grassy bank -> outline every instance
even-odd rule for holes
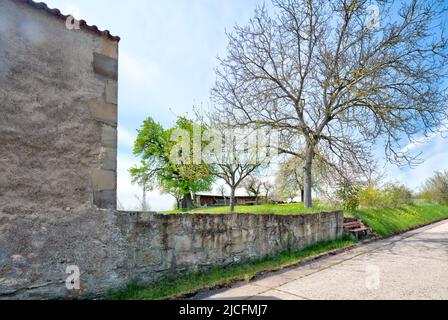
[[[327,211],[334,209],[330,206],[322,203],[315,203],[315,206],[312,208],[305,208],[302,203],[294,203],[292,204],[270,204],[251,206],[236,206],[235,212],[239,213],[258,214],[271,214],[286,215],[303,214]],[[214,207],[202,208],[191,210],[177,210],[162,212],[160,213],[167,214],[186,213],[195,214],[199,213],[216,214],[225,214],[229,213],[229,206],[221,206],[219,207]]]
[[[349,212],[346,212],[346,216],[354,216],[362,220],[373,229],[375,233],[381,236],[386,236],[406,231],[415,227],[433,222],[441,219],[448,218],[448,206],[444,206],[433,204],[418,200],[409,205],[404,205],[399,208],[391,208],[361,209]],[[306,214],[318,212],[340,210],[327,204],[317,202],[313,208],[305,208],[302,203],[286,204],[282,204],[276,205],[272,204],[253,206],[240,206],[236,208],[236,212],[240,213],[255,214],[274,214],[283,215]],[[195,214],[201,213],[216,214],[224,214],[229,213],[228,207],[211,207],[209,208],[196,209],[188,211],[176,211],[162,212],[166,214],[186,213]]]
[[[349,246],[355,243],[352,239],[317,244],[302,250],[293,252],[286,252],[272,257],[239,264],[232,265],[225,267],[218,267],[202,271],[189,274],[185,274],[174,277],[161,279],[151,285],[145,286],[141,286],[134,284],[130,285],[124,290],[113,292],[107,295],[104,299],[119,300],[156,300],[167,299],[185,296],[196,292],[201,289],[224,286],[228,285],[236,281],[248,280],[261,273],[278,270],[301,262],[304,259],[321,254],[328,251]]]
[[[403,232],[421,225],[423,225],[446,218],[448,218],[448,207],[424,202],[422,201],[416,201],[410,205],[405,205],[399,208],[373,209],[362,209],[347,213],[347,215],[352,215],[362,220],[372,228],[376,234],[383,236],[387,236]]]

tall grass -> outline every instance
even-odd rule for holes
[[[381,236],[387,236],[406,231],[413,228],[446,218],[448,218],[448,206],[444,206],[416,200],[410,205],[403,205],[398,208],[366,209],[355,210],[347,213],[360,219],[375,231],[375,233]]]
[[[301,250],[282,253],[271,257],[223,267],[217,267],[188,274],[183,274],[173,277],[169,277],[163,278],[150,285],[142,286],[133,283],[123,290],[111,292],[104,298],[110,300],[159,300],[163,299],[176,298],[195,293],[200,289],[228,285],[236,281],[250,280],[257,274],[263,272],[274,271],[298,263],[302,260],[328,251],[349,246],[353,244],[353,240],[349,239],[331,242],[320,243]]]
[[[239,213],[258,214],[270,214],[287,215],[304,214],[320,212],[325,211],[334,210],[334,207],[320,202],[316,202],[313,208],[305,208],[303,203],[282,204],[271,204],[248,206],[236,206],[235,212]],[[162,212],[160,213],[167,214],[189,213],[192,214],[198,213],[217,214],[229,214],[229,207],[225,206],[221,206],[219,207],[214,207],[202,208],[190,210],[177,210]]]

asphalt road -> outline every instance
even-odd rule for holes
[[[448,299],[448,220],[391,238],[366,244],[344,253],[321,259],[306,265],[270,274],[264,278],[248,283],[238,284],[229,289],[212,293],[204,299],[233,300],[299,300],[303,299],[322,300],[356,300],[369,299],[380,300],[389,299],[393,300],[422,299]]]

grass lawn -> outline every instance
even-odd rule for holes
[[[362,220],[372,228],[373,228],[374,232],[381,236],[387,236],[406,231],[415,227],[433,222],[441,219],[448,218],[448,206],[443,206],[416,200],[413,204],[400,207],[402,208],[386,209],[362,209],[347,213],[347,215],[352,215]]]
[[[200,289],[224,286],[228,285],[236,281],[250,280],[257,274],[264,272],[274,271],[299,263],[304,259],[332,250],[349,246],[355,243],[354,240],[343,240],[339,241],[316,244],[300,251],[286,252],[272,257],[239,264],[231,265],[224,267],[218,267],[198,272],[160,279],[151,285],[145,286],[141,286],[134,284],[129,285],[126,289],[109,293],[105,298],[109,300],[157,300],[178,298],[184,296],[196,293]]]
[[[283,204],[270,204],[251,206],[238,206],[234,209],[236,213],[261,214],[269,214],[288,215],[303,214],[334,210],[336,209],[322,203],[316,202],[314,207],[310,209],[304,207],[303,203]],[[216,214],[223,214],[230,213],[228,206],[221,207],[217,207],[201,208],[188,211],[186,210],[175,210],[171,211],[161,212],[163,214],[171,214],[186,213],[195,214],[199,213]]]
[[[444,218],[448,218],[448,206],[443,206],[424,202],[416,199],[412,205],[405,205],[399,208],[361,209],[354,211],[346,212],[346,216],[354,216],[362,220],[373,229],[375,233],[381,236],[386,236],[402,232],[421,225],[430,223]],[[318,212],[340,210],[340,208],[332,207],[324,203],[315,202],[315,206],[311,209],[305,208],[302,203],[286,204],[270,204],[254,206],[238,206],[235,211],[238,213],[257,214],[274,214],[283,215],[306,214]],[[211,207],[209,208],[204,208],[187,211],[178,210],[163,212],[165,214],[174,214],[183,213],[196,214],[200,213],[217,214],[230,213],[228,207]]]

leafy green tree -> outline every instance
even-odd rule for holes
[[[192,122],[184,117],[180,117],[173,128],[165,129],[151,118],[146,119],[140,129],[134,146],[134,154],[142,158],[140,166],[132,167],[130,171],[134,183],[139,184],[147,190],[152,190],[157,187],[164,192],[173,195],[178,203],[181,198],[181,208],[189,208],[193,207],[193,197],[197,192],[210,190],[213,182],[212,168],[201,161],[197,162],[193,161],[194,153],[190,152],[193,144],[193,138],[195,134],[195,128]],[[185,148],[178,148],[182,143]]]

